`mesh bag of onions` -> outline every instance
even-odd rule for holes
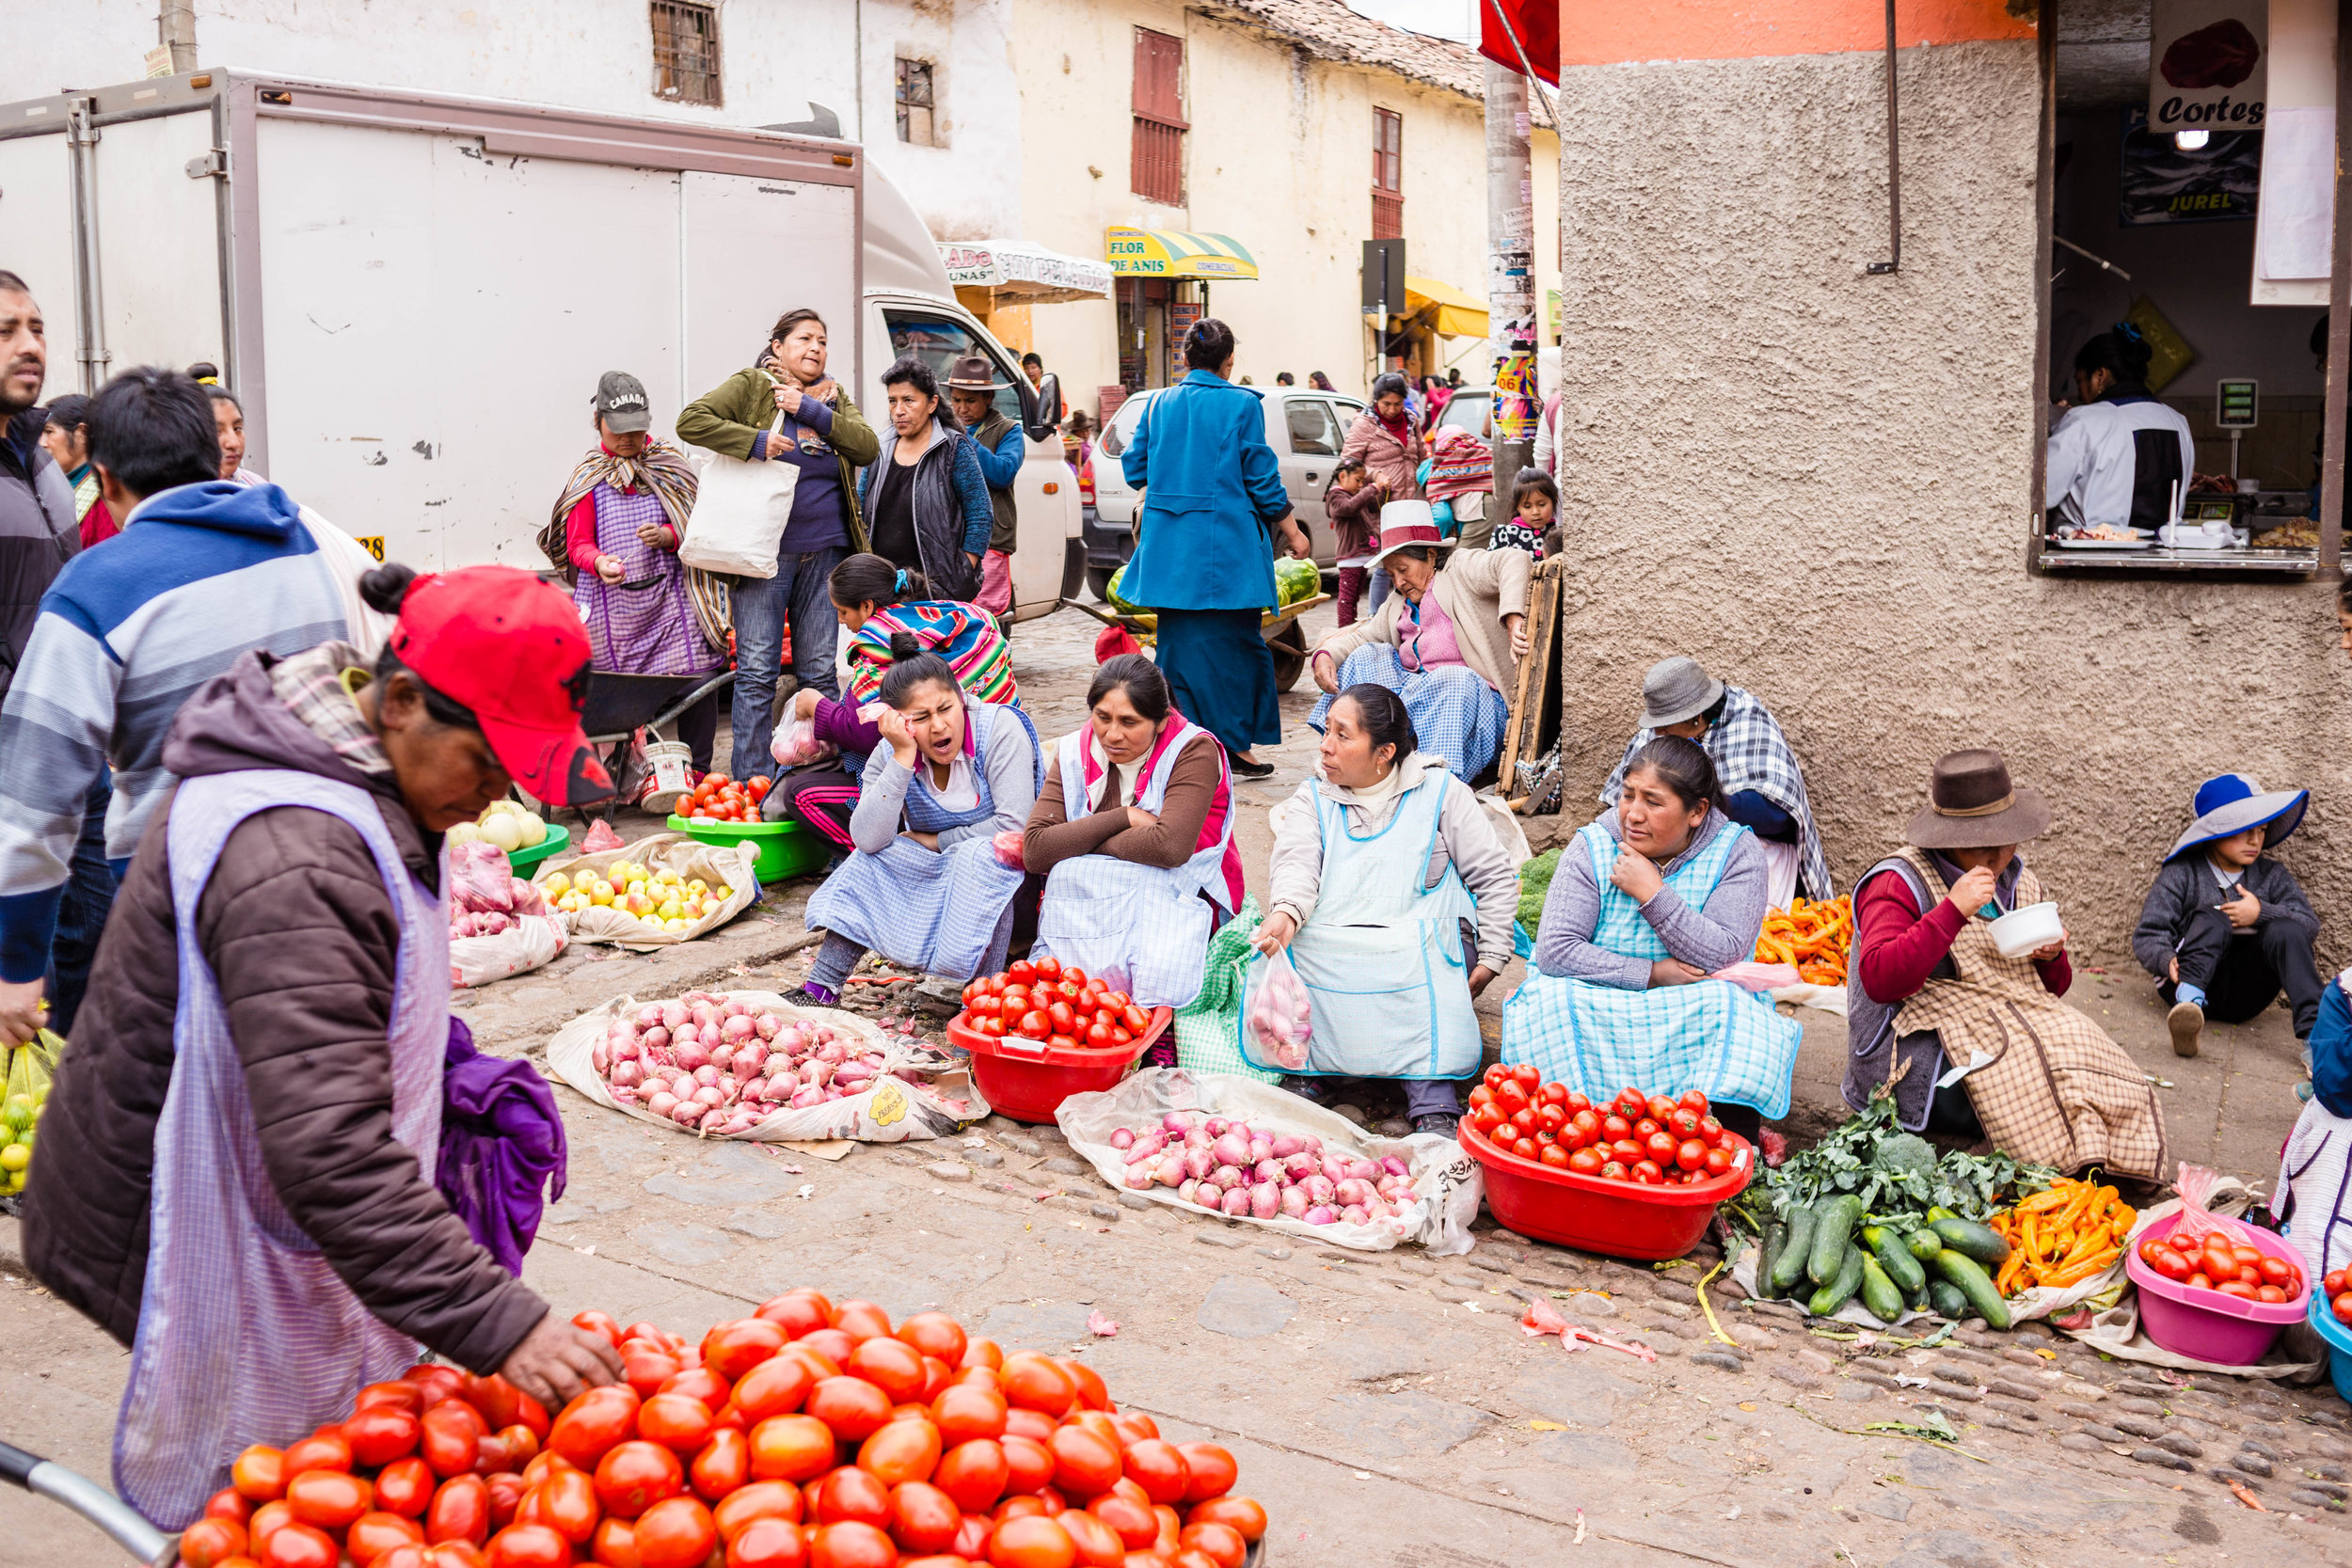
[[[762,1141],[850,1139],[874,1143],[943,1137],[990,1114],[964,1071],[923,1072],[886,1047],[874,1025],[847,1012],[801,1006],[771,991],[697,991],[665,1002],[619,997],[564,1025],[548,1044],[548,1064],[556,1076],[596,1102],[690,1133]]]
[[[1192,1212],[1236,1219],[1343,1246],[1378,1251],[1414,1241],[1441,1256],[1466,1252],[1484,1192],[1481,1171],[1454,1139],[1426,1133],[1387,1138],[1273,1085],[1244,1078],[1192,1072],[1180,1068],[1138,1070],[1106,1092],[1072,1095],[1056,1116],[1073,1148],[1115,1185]]]

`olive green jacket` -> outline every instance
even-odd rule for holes
[[[739,460],[750,460],[755,436],[772,425],[776,413],[772,393],[776,379],[764,369],[753,366],[738,372],[718,388],[681,409],[675,424],[680,440]],[[878,459],[882,442],[844,390],[832,403],[833,423],[829,440],[840,462],[845,522],[852,554],[865,552],[869,548],[854,478],[858,468]]]

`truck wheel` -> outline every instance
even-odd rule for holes
[[[1298,621],[1294,619],[1278,629],[1267,641],[1273,658],[1275,682],[1278,692],[1291,689],[1306,670],[1310,652]]]
[[[1116,571],[1116,567],[1102,567],[1089,564],[1086,574],[1088,587],[1098,601],[1107,603],[1109,599],[1109,583]]]

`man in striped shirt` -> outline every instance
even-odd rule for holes
[[[186,696],[251,648],[283,657],[349,634],[342,582],[291,499],[275,484],[242,485],[217,478],[221,451],[205,388],[178,372],[146,366],[119,374],[99,392],[89,411],[91,453],[105,501],[125,531],[103,549],[74,556],[45,595],[0,709],[0,1044],[23,1041],[37,1028],[58,910],[87,797],[111,766],[115,791],[106,817],[106,855],[119,878],[171,780],[159,760],[165,735]]]

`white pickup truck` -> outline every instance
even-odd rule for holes
[[[1050,613],[1084,578],[1080,497],[1054,424],[1057,389],[1031,390],[1013,357],[957,302],[931,237],[910,205],[856,144],[215,69],[0,105],[0,261],[25,277],[46,313],[52,348],[51,392],[94,389],[114,369],[211,361],[245,402],[251,466],[387,557],[427,569],[492,562],[544,568],[534,538],[593,434],[588,401],[603,371],[629,371],[654,394],[657,433],[667,435],[677,409],[755,359],[784,309],[813,305],[832,325],[832,368],[879,431],[886,430],[880,373],[904,352],[934,364],[976,351],[994,363],[1004,410],[1027,435],[1013,576],[1016,618]]]

